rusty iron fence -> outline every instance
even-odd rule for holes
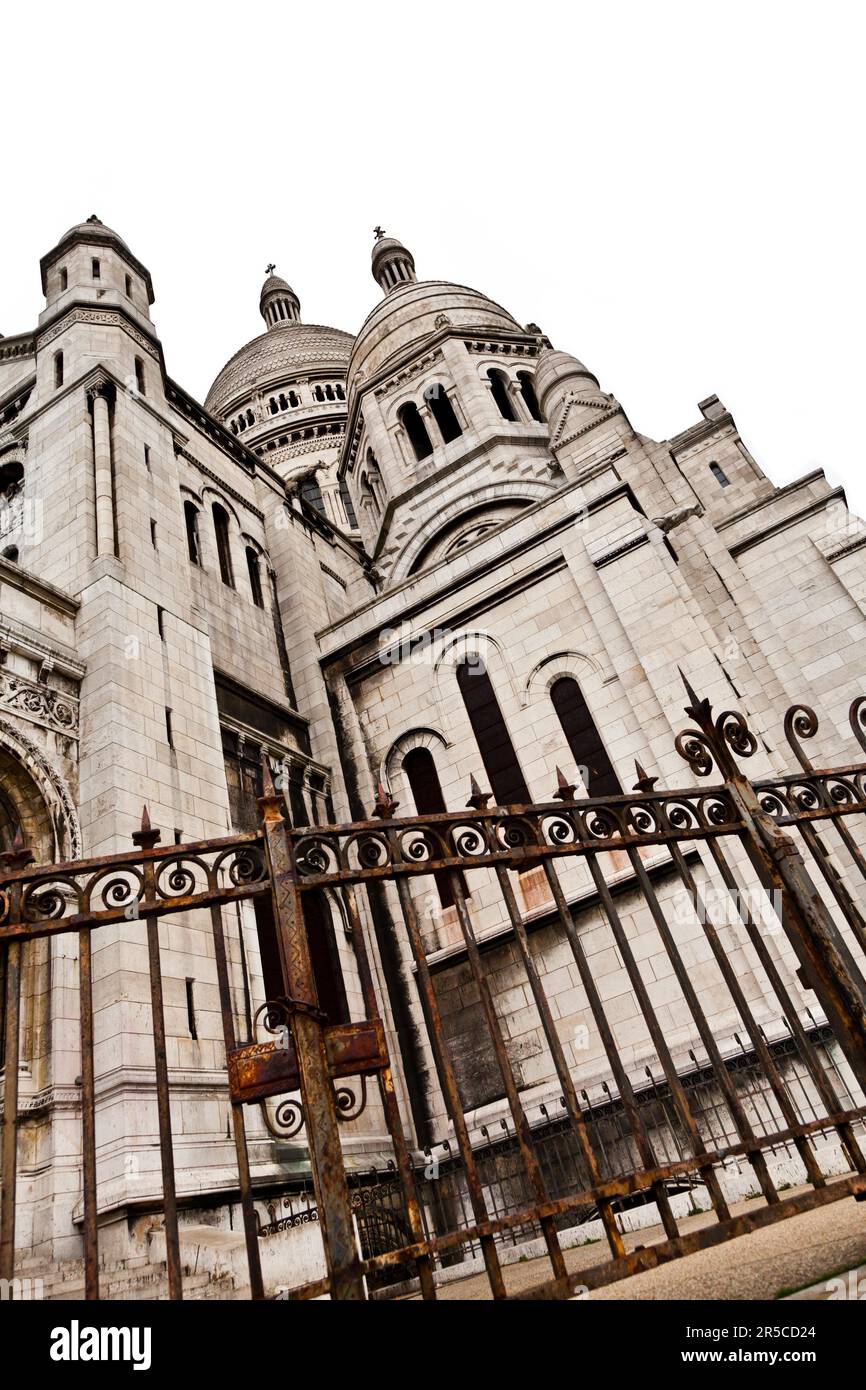
[[[815,714],[804,705],[789,710],[784,726],[800,771],[754,782],[739,767],[759,746],[739,711],[714,712],[686,683],[690,724],[675,744],[695,778],[713,781],[664,791],[640,766],[633,794],[580,800],[561,774],[551,802],[524,807],[494,807],[473,779],[467,810],[401,818],[382,787],[370,821],[293,829],[265,765],[260,830],[162,849],[145,813],[132,853],[37,867],[21,843],[0,857],[0,946],[5,957],[5,1035],[0,1223],[0,1278],[12,1279],[15,1267],[22,948],[35,938],[78,933],[84,1265],[87,1298],[100,1294],[92,952],[94,933],[122,920],[140,923],[148,954],[169,1297],[183,1296],[160,940],[161,919],[193,909],[210,913],[251,1297],[264,1298],[261,1242],[296,1215],[292,1205],[263,1224],[257,1209],[245,1121],[245,1107],[300,1093],[293,1112],[304,1129],[313,1193],[301,1206],[321,1229],[328,1275],[290,1291],[295,1298],[367,1299],[378,1286],[407,1283],[429,1300],[448,1271],[474,1255],[494,1298],[508,1298],[507,1244],[535,1238],[547,1267],[520,1297],[566,1298],[847,1196],[866,1196],[866,1164],[861,1143],[866,1107],[866,928],[861,818],[866,812],[866,763],[815,769],[802,746],[818,732]],[[449,1123],[436,1171],[407,1135],[394,1082],[361,895],[385,884],[411,961],[424,1028]],[[447,884],[505,1108],[494,1130],[473,1134],[412,888],[432,875]],[[495,880],[559,1096],[531,1112],[509,1051],[489,972],[490,951],[474,926],[469,883],[478,870]],[[590,1093],[568,1057],[518,900],[519,876],[530,868],[542,873],[553,920],[570,952],[605,1059],[607,1078]],[[261,895],[271,900],[286,994],[266,1005],[267,1042],[238,1041],[223,916],[227,905]],[[624,1061],[561,874],[570,859],[585,864],[594,890],[594,909],[618,956],[652,1045],[653,1061],[636,1076]],[[365,1018],[329,1025],[319,1007],[304,912],[305,895],[324,888],[340,896],[351,935]],[[607,870],[612,854],[624,863],[689,1013],[693,1037],[689,1069],[677,1066]],[[738,1027],[731,1039],[716,1036],[645,857],[654,846],[690,901]],[[340,1132],[355,1114],[349,1077],[376,1086],[391,1153],[386,1176],[348,1172]],[[725,894],[780,1021],[775,1036],[759,1022],[706,898],[716,890]],[[800,984],[818,1000],[814,1015],[795,1002],[744,881],[745,864],[797,959]],[[570,1269],[562,1233],[591,1219],[608,1247],[594,1264]],[[731,1163],[750,1173],[759,1203],[734,1214],[723,1180]],[[685,1231],[673,1197],[700,1191],[712,1218]],[[658,1229],[629,1250],[625,1216],[639,1203],[650,1209]],[[789,1196],[770,1170],[777,1155],[788,1154],[799,1176]],[[866,753],[865,696],[850,707],[851,730]],[[840,1172],[825,1172],[820,1141],[831,1140],[842,1160]]]

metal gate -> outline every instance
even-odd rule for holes
[[[195,909],[209,912],[220,1002],[251,1296],[262,1299],[261,1238],[245,1130],[245,1106],[298,1092],[328,1273],[290,1296],[364,1299],[376,1285],[411,1278],[424,1298],[435,1298],[441,1275],[469,1250],[481,1258],[492,1298],[507,1298],[506,1243],[534,1234],[541,1240],[548,1268],[522,1298],[569,1297],[841,1198],[866,1195],[866,1166],[861,1143],[866,1106],[866,923],[861,906],[866,866],[858,817],[866,813],[866,763],[815,770],[801,745],[818,731],[814,712],[802,705],[788,711],[784,729],[802,770],[785,777],[750,782],[738,764],[758,747],[740,712],[718,714],[686,684],[691,725],[675,743],[695,777],[713,782],[665,791],[639,766],[634,794],[579,801],[561,773],[552,802],[526,807],[493,807],[473,778],[467,811],[396,818],[396,804],[381,787],[371,821],[292,830],[266,767],[260,831],[163,849],[145,814],[131,854],[34,867],[23,844],[0,856],[0,931],[6,986],[0,1278],[14,1277],[21,970],[24,943],[59,933],[78,933],[84,1253],[87,1298],[100,1297],[92,965],[92,933],[120,920],[140,921],[148,951],[169,1297],[183,1295],[160,948],[160,919]],[[406,1142],[357,890],[385,884],[409,949],[426,1036],[450,1122],[442,1185],[433,1182],[425,1156]],[[448,884],[465,960],[506,1106],[500,1133],[473,1140],[418,913],[413,880],[433,875]],[[557,1112],[531,1118],[510,1055],[489,972],[490,944],[474,927],[469,882],[481,870],[495,883],[559,1092]],[[533,869],[542,873],[552,917],[567,942],[609,1070],[602,1095],[591,1101],[568,1058],[518,899],[519,875]],[[287,995],[266,1005],[267,1042],[237,1039],[223,918],[227,904],[271,893]],[[561,876],[569,858],[587,865],[598,920],[615,948],[652,1044],[653,1060],[637,1077],[624,1061]],[[324,888],[339,893],[350,925],[365,1020],[329,1026],[319,1009],[304,919],[304,894]],[[654,846],[692,906],[739,1026],[737,1055],[722,1053],[646,858]],[[607,868],[614,853],[649,918],[691,1021],[693,1070],[678,1069],[620,908],[620,887]],[[375,1078],[391,1148],[385,1205],[372,1202],[371,1185],[347,1177],[339,1127],[353,1116],[341,1078]],[[721,892],[784,1022],[784,1037],[770,1038],[755,1015],[706,898]],[[819,1017],[798,1005],[787,988],[747,881],[748,874],[795,952],[801,985],[815,994]],[[562,1229],[590,1217],[600,1223],[608,1253],[590,1268],[568,1268]],[[733,1215],[722,1178],[731,1161],[749,1166],[763,1202]],[[622,1215],[638,1199],[656,1208],[659,1237],[628,1251]],[[671,1194],[697,1187],[709,1197],[713,1222],[684,1232]],[[767,1160],[781,1151],[796,1157],[804,1190],[784,1197]],[[819,1161],[818,1141],[830,1136],[844,1157],[842,1174],[828,1175]],[[850,728],[866,753],[865,696],[851,706]]]

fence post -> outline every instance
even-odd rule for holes
[[[259,799],[264,843],[270,873],[274,915],[288,997],[286,1005],[298,1062],[302,1100],[310,1158],[332,1298],[346,1300],[365,1299],[340,1138],[335,1098],[326,1051],[324,1020],[319,1011],[294,857],[284,812],[285,802],[275,791],[267,758],[263,753],[263,796]]]
[[[781,894],[780,920],[800,964],[802,984],[813,990],[861,1087],[866,1091],[866,982],[829,911],[811,879],[796,844],[762,807],[754,787],[738,766],[732,753],[750,757],[758,745],[739,711],[724,711],[714,719],[709,701],[699,699],[683,675],[690,703],[685,712],[697,722],[701,731],[688,730],[677,736],[676,747],[698,775],[708,776],[714,760],[725,779],[726,789],[742,823],[741,839],[764,889]]]

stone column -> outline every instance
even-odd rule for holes
[[[114,514],[114,493],[113,486],[109,408],[110,402],[110,387],[108,382],[103,380],[91,387],[89,393],[92,408],[97,556],[114,556],[116,552]]]

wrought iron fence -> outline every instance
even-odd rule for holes
[[[209,913],[219,991],[251,1297],[264,1297],[257,1216],[244,1118],[244,1106],[299,1093],[295,1115],[303,1123],[328,1274],[293,1291],[296,1297],[364,1298],[374,1286],[412,1276],[427,1299],[446,1269],[478,1252],[494,1299],[509,1296],[502,1254],[507,1243],[537,1236],[549,1269],[523,1297],[568,1297],[578,1284],[592,1288],[866,1189],[866,1164],[860,1143],[866,1088],[866,990],[860,964],[865,947],[862,880],[866,875],[858,818],[866,812],[866,764],[815,770],[801,744],[818,730],[814,714],[802,705],[789,710],[785,728],[802,771],[752,783],[738,765],[758,747],[741,713],[713,710],[688,687],[690,726],[675,745],[697,779],[718,775],[713,785],[662,790],[641,768],[632,794],[580,801],[562,776],[552,802],[525,807],[495,807],[474,782],[466,811],[402,818],[382,788],[371,821],[293,831],[266,769],[261,831],[162,850],[145,816],[134,853],[34,868],[23,845],[0,857],[0,939],[7,956],[0,1278],[14,1277],[21,947],[31,938],[78,933],[85,1272],[87,1297],[99,1296],[92,933],[120,920],[139,921],[148,947],[169,1293],[183,1296],[159,929],[162,917],[201,908]],[[359,896],[380,883],[394,898],[450,1128],[436,1177],[408,1142],[394,1084]],[[447,883],[505,1109],[498,1132],[473,1136],[419,920],[412,882],[431,875]],[[558,1093],[559,1112],[531,1115],[511,1058],[467,891],[476,870],[495,880]],[[608,1075],[591,1089],[568,1059],[516,894],[517,875],[529,867],[542,871],[556,925],[573,958]],[[271,894],[286,993],[266,1009],[267,1042],[238,1043],[222,914],[226,904]],[[653,1053],[640,1076],[627,1067],[560,875],[570,859],[587,865],[599,920],[626,974]],[[323,888],[340,893],[351,930],[365,1019],[329,1026],[319,1010],[304,917],[304,894]],[[606,868],[612,853],[624,860],[692,1024],[690,1067],[676,1063]],[[717,1038],[645,859],[649,847],[664,848],[670,869],[692,905],[720,985],[740,1023],[734,1041]],[[374,1079],[393,1155],[387,1196],[347,1173],[339,1129],[354,1113],[337,1081],[350,1076]],[[725,895],[785,1031],[777,1037],[764,1032],[706,900],[716,891]],[[754,906],[753,891],[770,904],[820,1012],[810,1019],[792,996]],[[608,1254],[577,1274],[565,1258],[563,1231],[596,1220]],[[724,1177],[731,1163],[750,1173],[760,1205],[734,1214]],[[684,1231],[673,1198],[698,1188],[706,1197],[713,1223]],[[646,1206],[660,1229],[630,1250],[625,1216],[637,1203]],[[793,1157],[806,1190],[787,1195],[772,1166],[780,1152]],[[824,1170],[816,1141],[830,1135],[841,1157],[842,1175]],[[851,706],[851,730],[866,751],[866,698]]]

